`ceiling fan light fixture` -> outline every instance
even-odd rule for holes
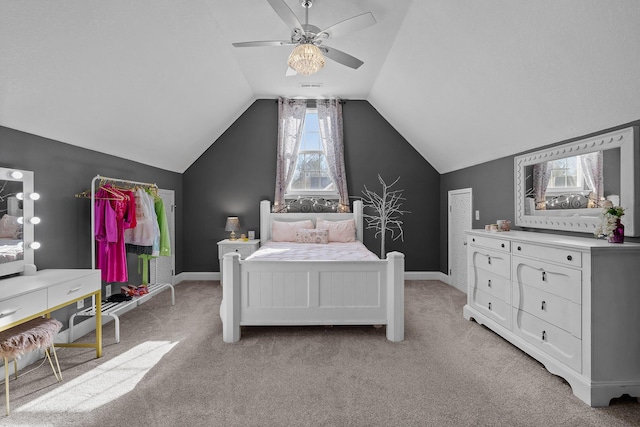
[[[313,44],[307,43],[300,44],[295,47],[289,57],[287,64],[299,74],[306,76],[311,75],[319,71],[325,64],[325,60],[320,49]]]

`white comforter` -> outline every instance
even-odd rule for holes
[[[360,241],[345,243],[311,244],[305,243],[275,242],[269,241],[252,254],[246,260],[269,261],[296,260],[322,260],[327,261],[342,260],[346,261],[363,260],[380,260],[377,256],[366,248]]]

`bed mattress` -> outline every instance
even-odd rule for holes
[[[245,259],[255,261],[282,261],[299,260],[312,261],[316,260],[321,261],[344,261],[367,260],[380,260],[377,256],[369,250],[359,241],[344,243],[333,242],[326,244],[299,243],[285,242],[275,242],[269,241],[248,257]]]

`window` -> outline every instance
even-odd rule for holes
[[[580,191],[584,189],[584,178],[582,172],[581,162],[579,156],[574,156],[551,161],[549,163],[549,181],[547,187],[547,193],[563,193]]]
[[[298,157],[296,166],[293,177],[286,193],[287,196],[308,195],[337,196],[337,192],[335,184],[332,179],[329,172],[326,156],[321,138],[318,120],[318,115],[316,109],[306,109],[305,121],[298,153]]]

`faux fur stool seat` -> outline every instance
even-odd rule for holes
[[[4,358],[5,372],[6,414],[10,415],[9,394],[9,372],[8,365],[10,357],[14,359],[14,366],[15,378],[18,379],[18,372],[16,360],[22,355],[37,349],[44,348],[46,356],[50,364],[55,376],[58,381],[63,380],[54,345],[54,338],[63,325],[56,319],[45,318],[39,317],[4,331],[0,332],[0,356]],[[53,349],[54,356],[58,372],[55,369],[49,353],[49,348]]]

